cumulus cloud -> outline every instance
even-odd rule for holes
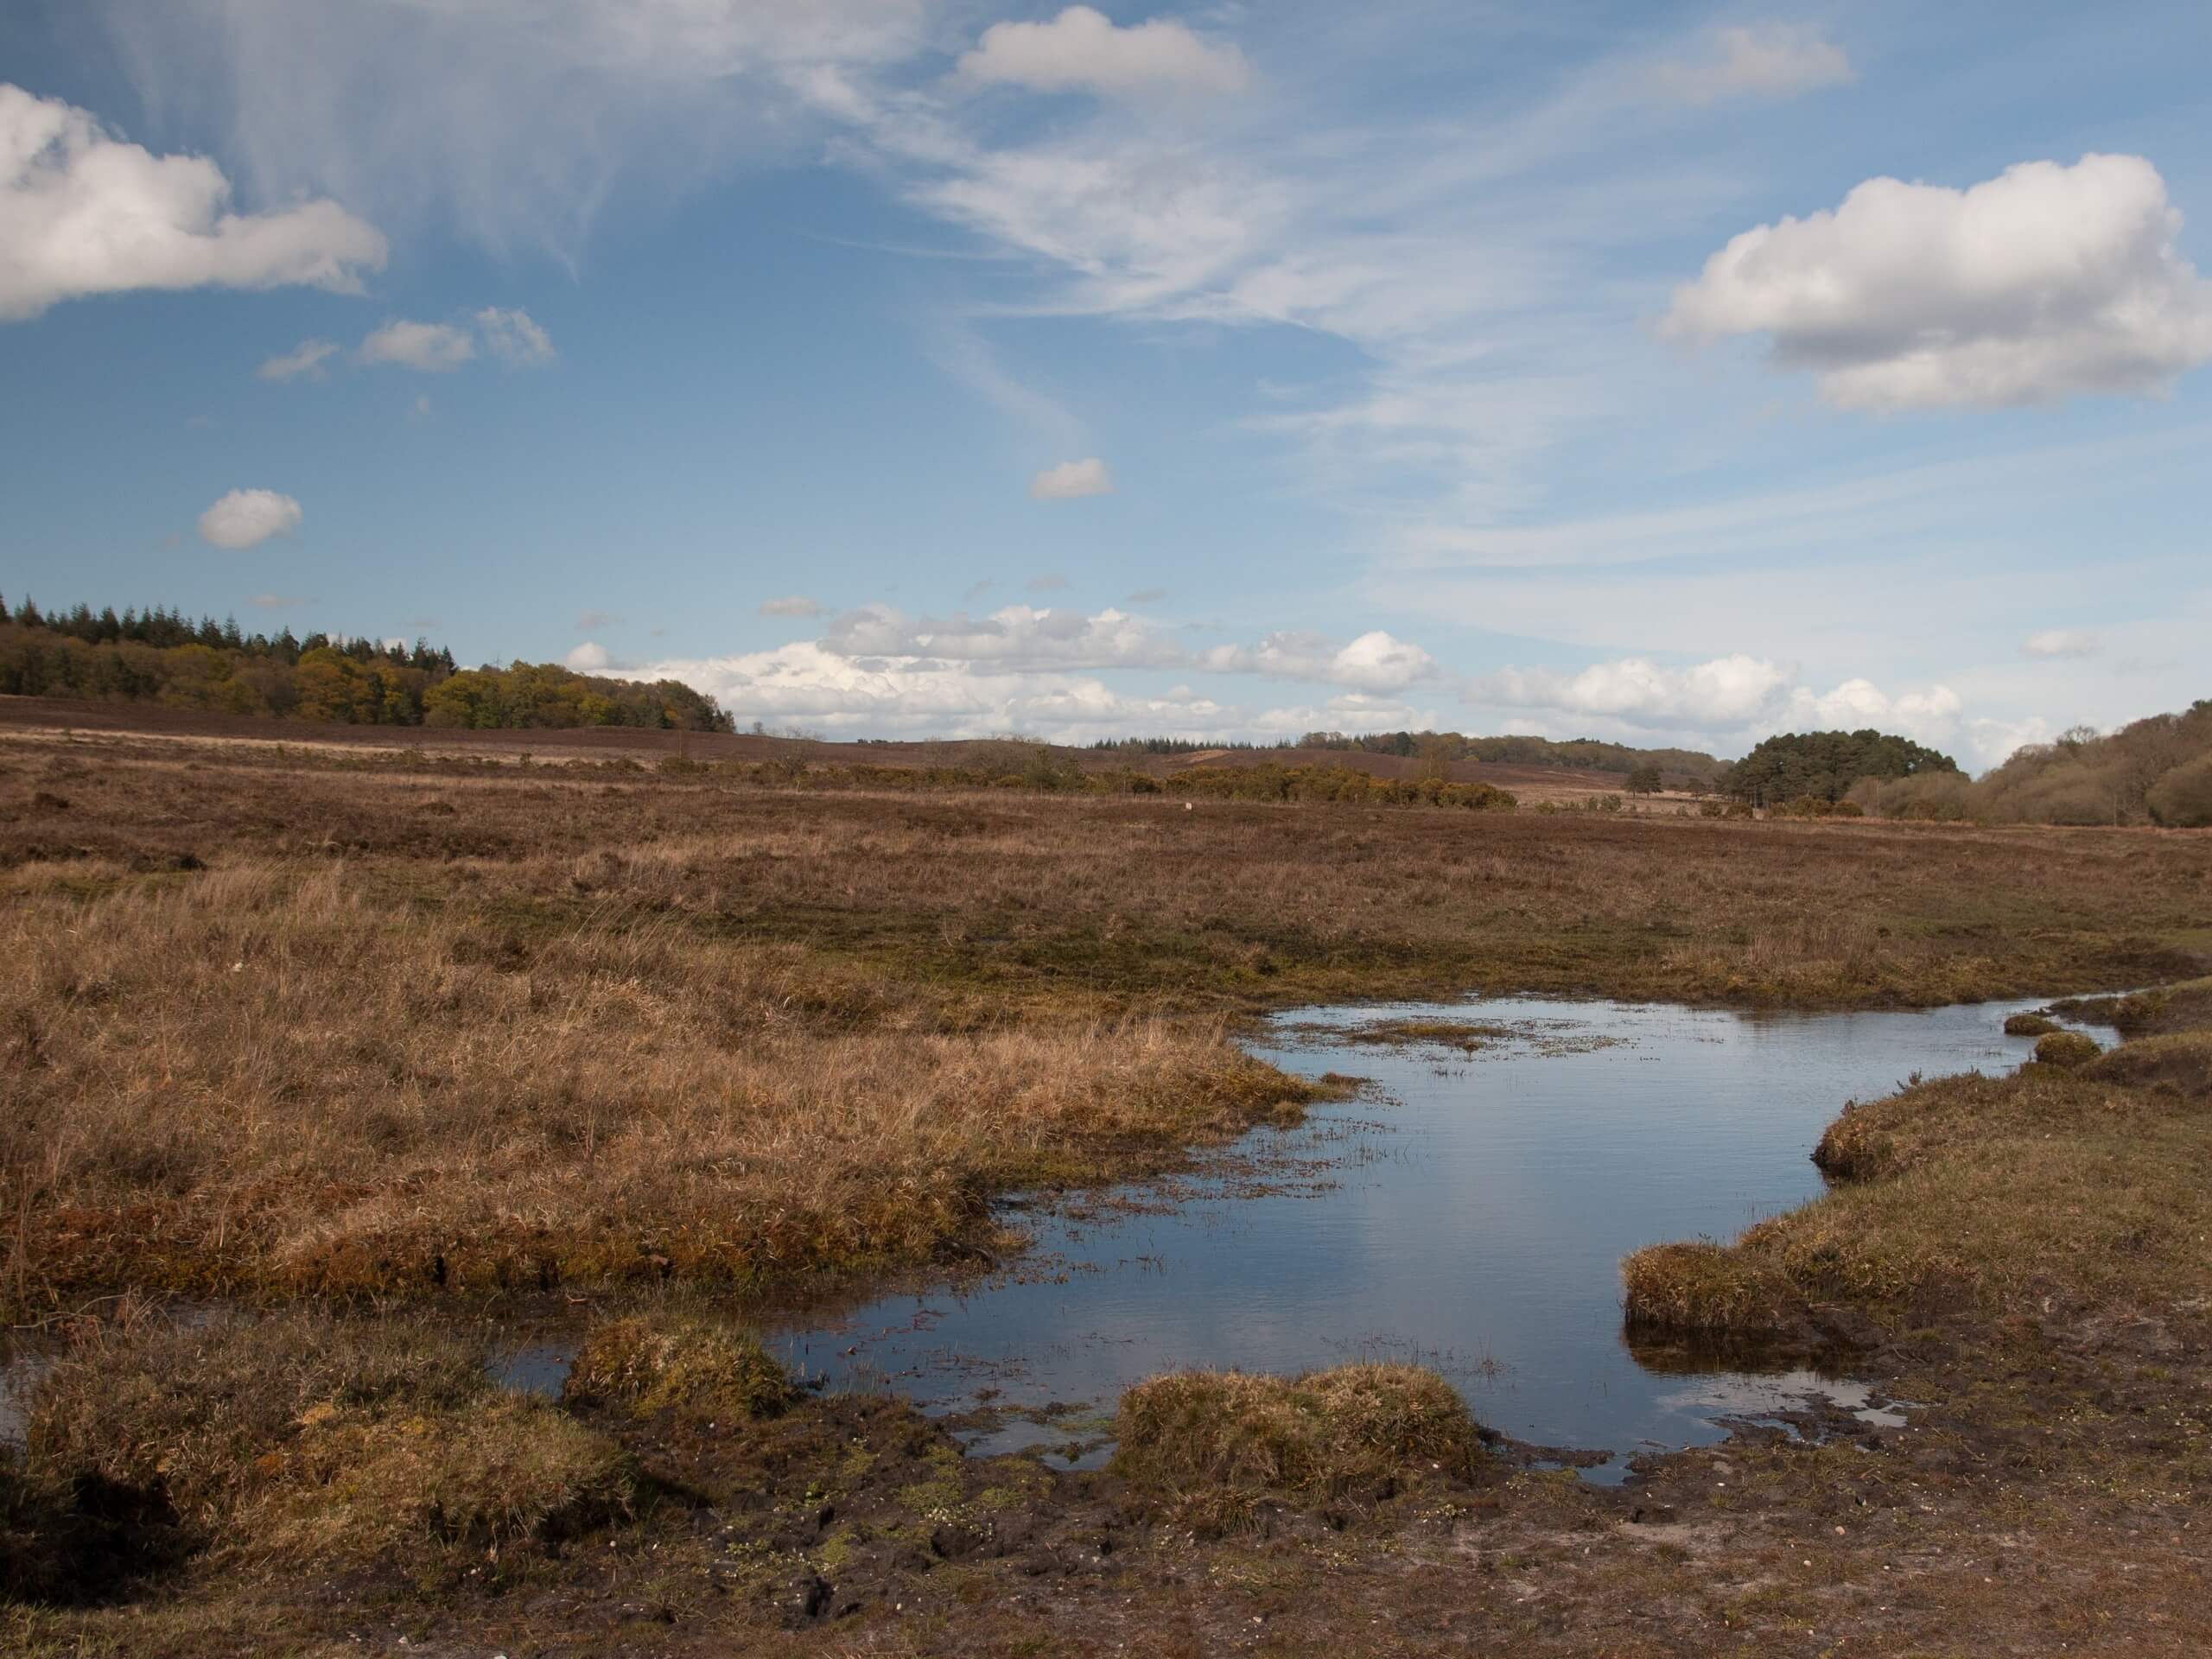
[[[1438,666],[1427,650],[1379,630],[1365,633],[1341,647],[1315,633],[1281,631],[1266,635],[1256,646],[1223,645],[1200,653],[1201,665],[1216,672],[1252,673],[1290,679],[1319,682],[1366,691],[1396,690],[1437,675]]]
[[[1032,480],[1028,491],[1032,498],[1041,500],[1063,500],[1111,493],[1115,486],[1105,463],[1096,457],[1063,462],[1039,471]]]
[[[292,497],[265,489],[232,489],[208,507],[198,518],[199,534],[211,545],[236,551],[251,548],[275,536],[291,534],[304,518],[300,503]]]
[[[1160,92],[1231,93],[1243,91],[1252,78],[1243,54],[1231,43],[1208,41],[1179,22],[1161,18],[1120,28],[1092,7],[1076,4],[1048,22],[1002,22],[988,28],[976,48],[961,57],[957,73],[969,82],[1011,84],[1041,92],[1083,91],[1109,98]]]
[[[613,659],[606,647],[597,642],[587,640],[579,644],[569,652],[564,659],[567,666],[579,672],[594,673],[604,671],[613,665]]]
[[[674,677],[717,697],[741,723],[757,719],[838,731],[963,736],[1020,730],[1067,741],[1082,741],[1137,731],[1195,737],[1217,734],[1244,721],[1247,713],[1179,686],[1159,696],[1124,695],[1094,678],[1063,672],[1017,671],[998,663],[969,664],[938,659],[847,656],[818,642],[795,642],[771,651],[713,658],[665,661],[637,671],[643,677]]]
[[[1550,670],[1505,669],[1470,683],[1470,700],[1489,704],[1605,716],[1634,725],[1663,728],[1741,727],[1770,712],[1787,688],[1789,676],[1773,663],[1738,653],[1676,671],[1637,657],[1594,664],[1571,674]]]
[[[301,377],[320,381],[327,377],[322,365],[340,349],[334,343],[317,340],[305,340],[292,351],[266,359],[256,370],[257,378],[280,383]]]
[[[426,372],[448,372],[475,357],[475,340],[467,330],[452,325],[396,320],[371,333],[364,340],[358,353],[364,364],[398,365]]]
[[[837,617],[819,642],[827,650],[849,657],[991,664],[1014,670],[1174,666],[1189,660],[1182,647],[1137,618],[1110,607],[1093,614],[1016,604],[976,620],[960,613],[947,620],[911,620],[888,606],[871,605]]]
[[[542,366],[553,361],[556,354],[549,335],[524,310],[493,308],[480,309],[474,317],[486,346],[493,354],[509,365],[518,367]]]
[[[1851,82],[1856,76],[1847,53],[1808,26],[1770,22],[1719,29],[1712,38],[1712,54],[1698,60],[1669,64],[1660,73],[1665,90],[1690,103],[1707,104],[1737,96],[1778,97]]]
[[[296,283],[358,293],[361,272],[382,268],[387,250],[382,234],[331,200],[313,199],[275,213],[246,215],[226,210],[232,187],[218,166],[202,156],[162,156],[112,137],[85,110],[0,82],[0,321],[29,319],[66,299],[143,289],[180,289],[209,286],[258,289]]]
[[[2028,636],[2023,642],[2023,652],[2030,658],[2043,659],[2080,658],[2093,654],[2099,647],[2098,636],[2084,630],[2054,629],[2037,632]]]
[[[1785,729],[1883,728],[1924,741],[1941,742],[1955,732],[1963,704],[1954,691],[1940,684],[1891,696],[1864,678],[1851,678],[1822,693],[1797,683],[1792,671],[1773,662],[1738,652],[1683,668],[1669,668],[1637,657],[1596,664],[1576,671],[1507,669],[1469,680],[1465,689],[1465,701],[1487,707],[1546,712],[1612,722],[1618,727],[1727,738]]]
[[[763,616],[810,618],[823,614],[825,609],[819,602],[805,595],[791,594],[764,601],[759,607],[759,613]]]
[[[2212,287],[2178,249],[2181,219],[2155,167],[2139,156],[2090,154],[2074,165],[2028,162],[1964,190],[1878,177],[1853,188],[1839,208],[1746,231],[1711,257],[1697,281],[1677,289],[1663,327],[1670,334],[1701,338],[1764,334],[1778,367],[1813,371],[1827,401],[1845,408],[1880,409],[2023,404],[2076,394],[2153,392],[2212,357]]]

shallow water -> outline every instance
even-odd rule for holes
[[[1800,1371],[1777,1376],[1647,1370],[1622,1339],[1619,1259],[1643,1244],[1706,1236],[1725,1238],[1822,1190],[1809,1150],[1847,1100],[1888,1095],[1910,1074],[2010,1070],[2030,1056],[2033,1040],[2004,1036],[2001,1021],[2028,1001],[1906,1013],[1759,1016],[1675,1007],[1516,999],[1439,1006],[1369,1006],[1281,1016],[1254,1052],[1295,1073],[1347,1072],[1374,1079],[1377,1096],[1315,1109],[1301,1129],[1248,1135],[1229,1173],[1033,1216],[1038,1252],[967,1291],[885,1298],[832,1325],[785,1332],[778,1338],[793,1366],[834,1385],[891,1386],[929,1408],[1087,1402],[1106,1411],[1124,1386],[1161,1370],[1216,1366],[1287,1372],[1371,1357],[1420,1361],[1449,1376],[1484,1423],[1521,1440],[1613,1454],[1592,1478],[1618,1478],[1635,1452],[1719,1440],[1722,1419],[1764,1418],[1815,1392],[1849,1411],[1880,1411],[1862,1389]],[[1452,1045],[1347,1043],[1359,1027],[1408,1017],[1506,1027],[1470,1054]],[[988,1449],[1072,1436],[1021,1423]]]

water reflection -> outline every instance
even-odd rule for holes
[[[1640,1363],[1621,1339],[1619,1258],[1646,1243],[1702,1236],[1725,1237],[1821,1190],[1808,1151],[1845,1100],[1886,1095],[1910,1074],[2007,1070],[2029,1057],[2032,1040],[2004,1036],[2000,1022],[2026,1002],[1905,1013],[1754,1017],[1681,1007],[1510,999],[1457,1005],[1306,1011],[1278,1021],[1255,1052],[1294,1072],[1347,1071],[1374,1078],[1381,1097],[1319,1109],[1300,1131],[1255,1133],[1225,1172],[1161,1192],[1137,1189],[1034,1215],[1036,1255],[967,1293],[886,1298],[830,1326],[788,1331],[779,1340],[794,1366],[836,1385],[891,1386],[931,1407],[1087,1402],[1108,1409],[1122,1387],[1160,1370],[1207,1365],[1289,1372],[1374,1357],[1427,1363],[1452,1380],[1483,1421],[1520,1440],[1624,1453],[1716,1440],[1722,1419],[1771,1418],[1787,1400],[1820,1391],[1850,1410],[1880,1408],[1812,1375],[1684,1374]],[[1357,1034],[1382,1022],[1440,1020],[1481,1028],[1370,1046]],[[1033,1444],[1038,1431],[1024,1423],[1008,1433]],[[1597,1476],[1618,1478],[1620,1456]]]

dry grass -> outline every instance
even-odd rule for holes
[[[571,1404],[611,1405],[643,1417],[668,1409],[710,1426],[737,1424],[783,1411],[800,1396],[785,1370],[750,1333],[709,1319],[660,1311],[601,1322],[587,1332],[563,1387],[563,1401]]]
[[[342,1322],[295,1313],[266,1319],[226,1316],[201,1324],[150,1323],[133,1332],[92,1327],[38,1385],[29,1417],[27,1478],[55,1491],[102,1490],[108,1510],[124,1494],[181,1537],[224,1558],[337,1565],[408,1557],[417,1568],[450,1547],[478,1552],[520,1541],[552,1539],[627,1511],[637,1475],[626,1454],[543,1402],[492,1386],[479,1351],[447,1332],[405,1321]]]
[[[1218,1525],[1241,1519],[1261,1498],[1276,1497],[1307,1501],[1386,1497],[1401,1484],[1442,1470],[1464,1478],[1480,1453],[1480,1433],[1459,1395],[1434,1371],[1407,1365],[1355,1364],[1290,1378],[1227,1371],[1173,1373],[1152,1378],[1125,1391],[1116,1413],[1114,1470],[1135,1484],[1172,1501],[1185,1518]]]
[[[0,948],[15,970],[0,991],[0,1296],[34,1311],[124,1286],[207,1294],[345,1294],[693,1278],[779,1294],[987,1245],[988,1198],[1007,1186],[1113,1179],[1296,1109],[1313,1090],[1237,1053],[1221,1021],[1255,1007],[1321,998],[1480,988],[1872,1006],[2124,982],[2196,958],[2212,841],[2199,837],[1516,817],[983,794],[827,795],[256,745],[200,747],[19,734],[0,751]]]
[[[18,1215],[13,1290],[25,1302],[129,1284],[207,1293],[344,1293],[694,1275],[764,1288],[818,1274],[923,1262],[979,1235],[990,1193],[1011,1185],[1095,1179],[1294,1109],[1314,1091],[1239,1053],[1217,1026],[1142,1020],[957,1036],[894,1029],[884,994],[813,970],[803,950],[718,941],[630,912],[518,940],[463,919],[393,903],[364,872],[254,861],[80,902],[51,892],[21,895],[0,921],[0,948],[20,969],[4,999],[16,1051],[0,1135]],[[845,1001],[878,1014],[873,1029],[836,1033]]]

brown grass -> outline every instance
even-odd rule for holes
[[[551,1539],[628,1510],[636,1471],[621,1450],[541,1401],[493,1387],[478,1351],[448,1332],[404,1321],[341,1322],[293,1313],[268,1320],[221,1316],[208,1323],[90,1330],[37,1387],[28,1425],[28,1477],[81,1495],[89,1482],[158,1511],[184,1537],[223,1556],[334,1565],[410,1556],[416,1567],[451,1547],[478,1552],[519,1541]]]
[[[602,1321],[586,1333],[563,1389],[564,1402],[613,1406],[642,1416],[669,1409],[711,1426],[732,1426],[780,1412],[800,1397],[788,1374],[751,1334],[712,1319],[664,1311]]]
[[[1242,1518],[1263,1497],[1312,1501],[1352,1497],[1378,1497],[1438,1471],[1465,1478],[1480,1452],[1480,1434],[1461,1397],[1439,1374],[1416,1366],[1356,1364],[1289,1378],[1226,1370],[1175,1373],[1151,1378],[1124,1391],[1116,1415],[1114,1469],[1134,1484],[1175,1502],[1185,1517],[1217,1524]]]
[[[14,970],[0,990],[0,1295],[34,1311],[128,1285],[213,1294],[357,1293],[696,1278],[779,1293],[988,1246],[989,1197],[1011,1185],[1108,1180],[1295,1109],[1315,1091],[1237,1053],[1222,1021],[1254,1007],[1325,998],[1484,988],[1863,1007],[2132,981],[2197,958],[2212,842],[2198,837],[1497,817],[971,793],[830,795],[257,744],[200,747],[18,734],[0,747],[0,948]]]

